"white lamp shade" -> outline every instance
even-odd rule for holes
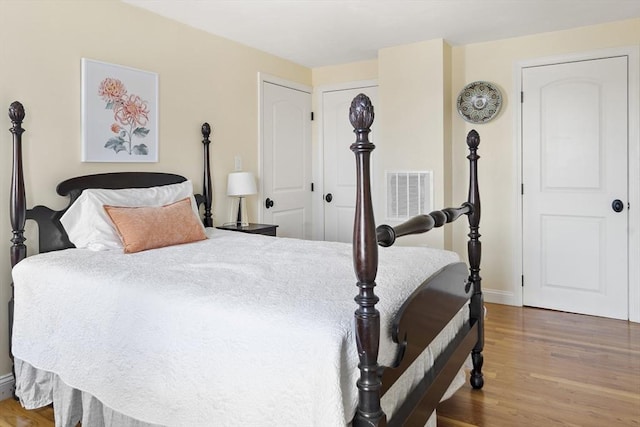
[[[228,175],[227,196],[241,196],[252,195],[257,193],[256,181],[253,173],[249,172],[233,172]]]

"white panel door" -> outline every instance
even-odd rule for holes
[[[353,98],[360,93],[365,93],[376,106],[377,86],[350,89],[323,92],[322,97],[323,154],[324,240],[331,241],[351,242],[353,237],[353,226],[355,213],[356,179],[355,157],[349,146],[355,141],[355,135],[349,120],[349,109]],[[374,143],[375,133],[372,128],[369,140]]]
[[[523,187],[523,268],[524,277],[523,300],[525,305],[623,319],[628,319],[628,222],[627,203],[628,197],[627,152],[627,57],[610,58],[525,68],[522,75],[523,93],[522,117],[523,123],[522,155]],[[612,204],[616,199],[621,201],[621,212],[614,211]]]
[[[311,100],[310,93],[263,81],[262,96],[262,192],[263,197],[261,202],[263,222],[278,225],[277,236],[310,239],[312,227],[311,220]]]

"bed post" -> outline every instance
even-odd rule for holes
[[[25,239],[23,234],[26,220],[26,204],[22,158],[22,134],[25,130],[21,127],[25,114],[24,108],[20,102],[15,101],[10,105],[9,112],[9,117],[12,123],[11,131],[13,138],[13,155],[12,176],[10,198],[10,218],[13,232],[13,236],[11,240],[13,244],[10,249],[11,265],[13,267],[20,261],[26,257],[26,247],[24,244]]]
[[[378,264],[378,255],[375,225],[371,197],[370,174],[370,154],[376,146],[367,140],[374,117],[374,111],[370,100],[365,94],[359,94],[352,101],[349,113],[349,118],[356,135],[356,142],[349,146],[356,156],[357,180],[357,188],[353,238],[353,254],[354,268],[358,282],[359,294],[355,297],[358,307],[355,313],[355,327],[357,348],[359,359],[360,378],[357,383],[359,395],[357,411],[353,421],[353,427],[381,427],[386,425],[386,417],[380,405],[382,383],[378,374],[378,357],[380,334],[380,317],[375,305],[379,299],[374,293],[375,281]]]
[[[470,153],[467,157],[470,164],[470,177],[468,203],[473,206],[472,212],[468,215],[469,229],[468,253],[470,268],[469,282],[473,283],[473,292],[470,304],[470,317],[478,323],[478,339],[472,351],[472,357],[473,369],[471,373],[470,382],[474,389],[481,389],[484,383],[482,371],[483,359],[482,353],[484,342],[484,305],[481,287],[480,267],[481,255],[481,246],[479,228],[481,209],[477,171],[478,156],[477,151],[480,141],[479,133],[472,129],[467,136],[467,143]]]
[[[205,227],[213,227],[211,208],[212,202],[212,188],[210,166],[210,159],[209,150],[210,140],[209,138],[211,131],[210,125],[205,122],[200,129],[203,136],[202,142],[204,147],[204,173],[203,186],[204,208],[204,214],[203,223]]]
[[[11,240],[12,244],[10,251],[11,266],[12,268],[19,262],[26,257],[26,247],[24,244],[24,231],[26,219],[26,203],[22,157],[22,134],[24,130],[21,125],[25,115],[24,106],[19,102],[15,101],[10,105],[9,112],[9,117],[12,123],[11,131],[13,138],[13,155],[12,176],[10,194],[10,219],[12,227],[13,236]],[[14,286],[12,281],[11,286],[11,296],[8,306],[9,328],[9,354],[12,360],[12,331],[14,307]]]

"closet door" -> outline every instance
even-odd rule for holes
[[[522,75],[523,91],[523,148],[523,300],[526,305],[622,319],[628,319],[628,117],[627,56],[525,68]]]
[[[312,234],[311,185],[311,93],[264,81],[262,85],[262,197],[261,204],[262,222],[270,224],[278,225],[277,235],[283,237],[310,239]]]

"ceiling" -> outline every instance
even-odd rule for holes
[[[640,0],[121,0],[125,3],[140,7],[191,26],[263,51],[308,67],[316,67],[375,59],[379,49],[416,42],[442,38],[452,45],[461,45],[552,31],[640,17]]]

